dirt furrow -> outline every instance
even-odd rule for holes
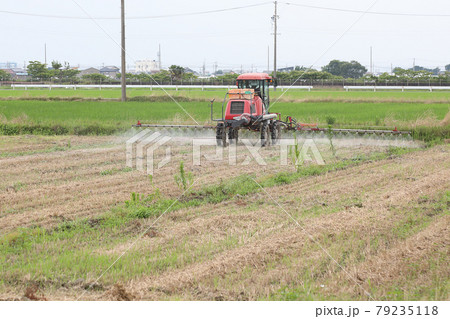
[[[440,280],[448,280],[450,273],[448,268],[450,251],[450,217],[447,215],[438,219],[422,231],[400,242],[396,245],[373,256],[363,263],[348,270],[364,286],[366,290],[370,290],[370,285],[375,286],[380,288],[375,292],[375,298],[382,298],[391,289],[392,285],[397,283],[406,286],[418,286],[430,287],[430,282],[434,278],[430,278],[433,274],[429,272],[430,263],[437,263]],[[329,287],[335,289],[333,293],[347,292],[348,288],[344,284],[337,287]],[[443,298],[449,299],[448,295]]]
[[[91,152],[92,156],[87,163],[78,158],[69,157],[68,162],[64,162],[60,154],[56,155],[57,159],[53,158],[56,154],[46,154],[45,158],[52,163],[46,163],[32,171],[40,173],[34,176],[35,185],[25,185],[24,189],[16,191],[13,186],[0,193],[0,207],[5,213],[0,216],[0,225],[4,232],[19,226],[24,227],[30,225],[44,225],[49,226],[55,223],[59,223],[61,219],[69,219],[77,216],[82,217],[103,213],[112,206],[129,198],[131,192],[148,193],[158,187],[164,196],[175,197],[181,192],[174,183],[174,176],[177,172],[177,167],[172,165],[164,167],[156,171],[153,179],[154,185],[150,184],[148,177],[144,173],[136,172],[126,172],[103,176],[99,173],[111,166],[107,163],[104,167],[102,162],[111,163],[111,157],[120,157],[125,163],[125,152],[109,153],[109,150],[100,149]],[[241,166],[229,167],[223,163],[208,162],[204,161],[201,166],[191,166],[196,176],[202,176],[202,185],[216,182],[216,178],[209,178],[217,175],[231,177],[241,175]],[[263,172],[267,169],[260,170],[257,166],[250,166],[248,172]],[[30,177],[24,173],[23,179],[30,183]],[[46,169],[54,173],[48,174],[41,173]],[[174,160],[184,155],[174,154]],[[30,163],[26,160],[23,164],[27,167]],[[57,163],[58,167],[50,166]]]

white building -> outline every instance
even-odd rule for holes
[[[160,71],[158,62],[154,60],[137,60],[135,66],[135,72],[138,73],[153,73],[158,72]]]
[[[0,65],[0,69],[11,69],[18,68],[18,64],[15,62],[1,62]]]

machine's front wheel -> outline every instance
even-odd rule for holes
[[[223,137],[225,128],[223,123],[218,123],[216,129],[216,140],[217,146],[222,146],[223,144]]]
[[[266,121],[262,123],[260,131],[261,133],[261,146],[264,147],[269,146],[270,144],[270,126],[268,121]]]
[[[218,146],[221,146],[226,147],[227,145],[227,129],[224,123],[218,123],[217,127],[216,128],[216,141]]]
[[[228,134],[229,143],[231,144],[235,143],[237,146],[238,141],[239,129],[235,128],[230,128]]]

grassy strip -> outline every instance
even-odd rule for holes
[[[110,98],[100,97],[94,98],[90,97],[64,96],[24,96],[20,97],[0,97],[0,101],[51,101],[68,102],[72,101],[83,102],[91,102],[98,101],[96,102],[107,101],[105,102],[112,101],[118,102],[122,100],[119,98]],[[172,97],[167,95],[151,95],[147,96],[143,95],[144,96],[136,96],[128,98],[128,102],[173,102],[174,99],[178,102],[209,102],[210,100],[206,98],[200,98],[181,96],[176,96]],[[436,103],[445,103],[444,101]]]
[[[109,126],[101,125],[93,125],[68,127],[60,125],[27,124],[14,124],[4,123],[0,125],[0,135],[5,135],[9,136],[16,135],[43,135],[47,136],[60,135],[76,135],[80,136],[89,135],[112,135],[116,133],[121,131],[125,131],[125,129],[118,127]]]
[[[412,135],[415,140],[421,140],[428,143],[439,143],[447,139],[450,139],[450,125],[445,126],[425,126],[417,127],[412,130]]]
[[[62,151],[66,151],[76,149],[69,146],[54,146],[54,147],[38,150],[29,151],[13,152],[4,152],[0,153],[0,158],[6,158],[24,156],[28,155],[41,154],[57,152]]]
[[[365,103],[391,103],[414,104],[448,104],[450,100],[428,99],[410,99],[388,98],[376,98],[334,97],[310,97],[301,99],[281,98],[276,102],[283,103]],[[66,96],[47,96],[20,96],[0,97],[0,101],[52,101],[69,102],[67,101],[90,102],[94,101],[103,102],[113,101],[118,102],[122,100],[120,98],[100,97]],[[169,96],[167,95],[152,94],[150,95],[139,95],[127,98],[129,102],[173,102],[173,100],[180,102],[210,102],[211,98],[198,96],[180,95]],[[221,99],[216,97],[217,101]]]
[[[61,152],[78,150],[83,149],[91,149],[100,147],[105,148],[111,148],[117,145],[116,144],[108,143],[102,143],[98,144],[82,144],[73,146],[69,144],[67,145],[63,145],[42,149],[28,151],[10,152],[4,152],[0,153],[0,158],[7,158],[24,156],[31,155],[40,154],[44,154],[56,152]],[[102,175],[107,175],[106,173]]]
[[[128,167],[127,167],[120,169],[116,168],[104,170],[100,172],[101,177],[102,176],[111,175],[118,173],[128,172],[132,171],[132,168]]]
[[[341,99],[362,99],[379,101],[388,100],[395,100],[399,102],[414,103],[415,101],[438,102],[445,101],[448,103],[450,99],[450,93],[445,91],[435,91],[431,92],[421,91],[379,91],[375,92],[371,91],[345,91],[341,89],[335,90],[315,88],[311,91],[293,89],[273,92],[270,92],[271,97],[277,99],[282,93],[284,99],[290,100],[293,99]],[[28,98],[36,97],[40,98],[53,97],[100,98],[111,98],[120,99],[121,93],[120,89],[81,89],[73,90],[54,88],[52,90],[44,89],[19,89],[13,90],[0,87],[0,98],[19,98],[23,97]],[[181,89],[177,90],[173,89],[164,89],[175,97],[181,96],[191,98],[198,98],[209,99],[216,98],[216,100],[223,99],[226,89],[221,89],[206,86],[204,90],[193,88]],[[131,98],[137,96],[163,96],[167,94],[156,86],[154,86],[152,91],[148,88],[127,88],[127,95]],[[234,84],[229,87],[234,87]]]

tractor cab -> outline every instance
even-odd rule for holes
[[[237,79],[237,89],[229,90],[227,94],[229,100],[226,107],[224,119],[229,121],[234,120],[242,115],[249,116],[260,116],[265,115],[269,107],[269,83],[273,80],[268,74],[262,73],[241,74]]]
[[[237,87],[240,89],[254,89],[255,95],[260,97],[266,109],[268,109],[270,101],[269,98],[269,84],[272,83],[272,78],[268,74],[264,73],[249,73],[240,75],[237,79]]]

